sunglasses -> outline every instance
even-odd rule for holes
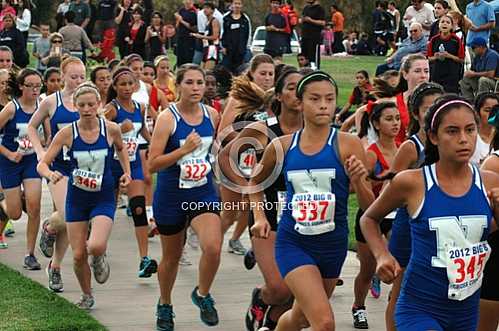
[[[52,43],[62,43],[62,40],[53,40]]]
[[[408,32],[413,33],[415,33],[419,31],[417,30],[411,30]]]

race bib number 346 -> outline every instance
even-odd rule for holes
[[[335,230],[334,216],[335,208],[335,194],[328,192],[324,192],[322,193],[297,193],[293,195],[292,202],[292,215],[296,222],[295,226],[295,230],[300,233],[306,235],[316,235]]]
[[[80,169],[75,169],[72,174],[73,180],[73,185],[83,190],[91,192],[97,192],[101,190],[102,184],[102,175],[97,173]]]
[[[449,280],[448,299],[461,301],[474,294],[481,287],[483,275],[483,270],[490,255],[491,249],[487,242],[479,242],[479,243],[467,245],[463,247],[447,247],[446,256],[447,268],[447,275]]]

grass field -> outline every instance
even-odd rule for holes
[[[49,291],[41,285],[21,275],[20,273],[0,264],[0,287],[2,291],[0,303],[0,310],[2,318],[0,320],[0,330],[7,331],[23,331],[27,330],[46,331],[54,330],[61,331],[90,331],[107,330],[91,316],[63,298]]]

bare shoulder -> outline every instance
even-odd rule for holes
[[[496,171],[486,170],[483,169],[479,171],[484,184],[486,190],[488,190],[499,187],[499,175]]]

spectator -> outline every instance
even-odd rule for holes
[[[128,42],[130,51],[132,53],[138,54],[142,59],[146,58],[145,42],[147,28],[144,21],[142,20],[143,14],[143,9],[139,6],[135,6],[132,11],[132,22],[130,23],[129,32],[127,37],[125,37],[125,41]]]
[[[63,49],[65,49],[71,53],[71,55],[79,58],[83,60],[84,56],[85,48],[90,49],[94,48],[85,31],[81,26],[76,25],[74,21],[75,17],[75,13],[70,9],[65,15],[66,26],[62,27],[59,32],[63,37]]]
[[[424,36],[429,36],[430,32],[431,26],[435,19],[433,11],[429,6],[426,6],[424,0],[411,0],[411,5],[407,8],[403,18],[404,25],[409,29],[411,24],[416,22],[422,25]]]
[[[128,42],[125,41],[126,37],[129,37],[129,26],[132,19],[132,15],[131,0],[122,0],[122,3],[118,7],[118,13],[115,19],[115,23],[118,25],[117,30],[116,39],[117,37],[117,45],[119,49],[120,57],[123,58],[130,54],[129,46]]]
[[[423,33],[423,29],[420,23],[412,23],[409,28],[410,36],[406,39],[403,42],[397,51],[391,56],[387,59],[385,64],[381,64],[377,66],[376,72],[376,76],[378,76],[386,71],[390,69],[399,70],[404,57],[410,54],[422,53],[426,54],[428,41],[426,37]]]
[[[205,78],[205,88],[206,86],[203,103],[208,105],[214,108],[218,113],[222,113],[222,101],[220,97],[217,92],[217,85],[218,87],[216,75],[211,71],[207,71]]]
[[[3,23],[3,19],[6,14],[10,14],[14,16],[12,17],[16,17],[16,11],[14,7],[12,6],[13,2],[12,0],[2,0],[2,8],[0,12],[0,31],[4,29]]]
[[[21,68],[26,67],[29,63],[29,55],[26,49],[23,35],[17,28],[15,24],[15,15],[8,13],[3,16],[3,25],[4,29],[0,33],[0,46],[7,46],[13,51],[13,55],[14,63]]]
[[[367,98],[369,94],[372,90],[372,85],[370,84],[368,72],[364,70],[361,70],[356,73],[356,77],[355,77],[357,84],[354,88],[350,96],[348,101],[339,113],[335,117],[335,122],[340,125],[345,119],[349,117],[349,111],[352,106],[361,106],[367,103]]]
[[[157,56],[164,55],[166,51],[164,46],[166,39],[166,33],[163,21],[163,16],[157,11],[152,14],[151,25],[147,29],[145,39],[146,44],[148,45],[149,53],[148,57],[150,62],[154,62],[154,60]]]
[[[395,41],[398,40],[400,26],[401,16],[400,11],[398,10],[394,1],[390,1],[388,4],[388,8],[387,11],[394,19],[393,31],[394,33]]]
[[[349,33],[347,38],[344,40],[343,41],[343,45],[345,49],[346,52],[351,55],[356,54],[357,47],[359,40],[358,42],[357,36],[357,32],[352,31],[352,32]]]
[[[321,32],[326,23],[325,18],[325,9],[319,4],[318,0],[306,0],[307,4],[303,9],[301,21],[302,25],[301,48],[308,60],[311,66],[315,68],[320,68],[320,51],[319,47],[321,42]]]
[[[376,45],[374,50],[376,55],[386,55],[388,50],[390,41],[393,40],[393,36],[391,35],[393,18],[387,11],[387,5],[386,1],[376,1],[376,8],[373,14],[373,28]]]
[[[291,0],[286,0],[284,4],[281,7],[281,11],[285,18],[286,18],[287,24],[286,32],[288,39],[286,45],[287,48],[285,53],[292,53],[291,46],[291,38],[293,34],[293,32],[297,25],[299,21],[299,18],[297,13],[293,5]]]
[[[361,32],[360,37],[355,54],[358,55],[372,55],[373,51],[369,42],[369,37],[366,33],[362,33]]]
[[[459,87],[458,83],[462,76],[462,68],[465,56],[465,50],[462,40],[452,32],[453,26],[453,21],[451,15],[445,14],[439,18],[439,34],[435,35],[429,42],[427,49],[429,59],[432,64],[430,77],[431,81],[435,82],[443,86],[445,91],[449,93],[459,93]],[[440,4],[436,3],[435,8]]]
[[[75,15],[74,20],[74,24],[81,27],[85,29],[89,23],[91,15],[90,6],[82,0],[72,0],[71,5],[70,3],[69,11],[73,11]]]
[[[462,95],[468,100],[473,101],[476,94],[490,91],[494,91],[496,85],[497,77],[499,77],[499,54],[495,51],[487,47],[487,41],[481,37],[476,37],[470,44],[473,52],[475,56],[472,62],[471,70],[464,72],[464,77],[459,83]]]
[[[468,32],[466,42],[466,46],[471,47],[472,41],[479,37],[482,38],[489,44],[489,40],[492,29],[495,27],[495,16],[493,8],[491,5],[483,0],[474,0],[466,6],[466,16],[470,19],[472,24]]]
[[[264,52],[269,55],[274,59],[282,62],[282,55],[286,52],[287,46],[287,41],[288,37],[285,32],[287,23],[286,19],[281,12],[280,7],[280,0],[271,0],[270,4],[271,6],[271,11],[265,18],[265,26],[267,31],[265,43]]]
[[[97,7],[97,13],[94,32],[92,41],[97,43],[102,41],[105,34],[107,30],[115,28],[115,15],[117,3],[117,0],[99,0]]]
[[[31,25],[31,4],[30,0],[18,0],[16,23],[17,28],[22,32],[24,38],[25,44],[25,48],[27,48],[27,44],[29,32],[29,29]]]
[[[33,46],[33,55],[38,61],[36,69],[43,75],[44,71],[46,70],[46,66],[41,62],[42,55],[46,53],[50,50],[50,41],[49,37],[50,33],[50,26],[47,24],[41,24],[40,27],[41,36],[34,41]]]
[[[298,66],[301,70],[301,68],[306,68],[310,67],[310,64],[307,57],[306,57],[304,53],[299,53],[297,56],[297,60]]]
[[[93,0],[82,0],[87,4],[88,4],[90,11],[89,21],[87,25],[84,29],[88,36],[92,38],[93,38],[94,34],[94,31],[98,13],[97,7],[94,3]]]
[[[219,22],[214,16],[215,7],[212,3],[206,2],[203,6],[203,10],[208,20],[203,34],[199,33],[193,33],[193,36],[201,42],[203,46],[203,68],[207,70],[213,69],[218,62],[219,54],[220,26]]]
[[[242,12],[242,0],[233,0],[232,3],[230,12],[224,15],[223,24],[222,45],[223,60],[222,64],[231,72],[235,72],[237,68],[243,64],[246,53],[249,53],[248,46],[251,36],[252,29],[250,17]]]
[[[191,63],[193,60],[195,44],[195,38],[190,34],[197,31],[197,18],[196,9],[194,8],[192,0],[184,0],[183,2],[184,6],[175,14],[177,34],[177,43],[175,52],[177,57],[176,68],[186,63]]]
[[[10,71],[12,69],[13,65],[13,54],[11,49],[7,46],[0,46],[0,69],[6,69]]]
[[[333,24],[334,40],[333,49],[333,53],[340,53],[345,52],[345,50],[342,43],[343,41],[344,21],[344,17],[342,13],[339,9],[337,5],[333,4],[330,8],[332,24]]]
[[[434,13],[435,13],[436,20],[432,25],[430,31],[429,39],[430,39],[440,33],[439,24],[439,19],[443,16],[449,13],[450,7],[447,1],[445,0],[436,0],[435,3],[434,7],[435,9]]]
[[[206,32],[208,24],[208,19],[203,9],[205,2],[204,0],[199,0],[199,9],[197,12],[197,29],[200,34],[204,34]],[[196,40],[195,50],[192,62],[196,64],[200,64],[203,60],[204,52],[204,48],[203,44],[201,40]],[[213,16],[218,22],[221,30],[219,35],[223,35],[223,23],[224,15],[215,7]]]
[[[72,0],[63,0],[63,2],[59,4],[58,9],[57,7],[56,20],[57,25],[56,29],[57,31],[65,25],[64,20],[64,16],[69,9],[71,3],[69,2]]]
[[[154,86],[163,92],[168,102],[175,102],[176,96],[175,75],[171,72],[170,63],[168,56],[164,55],[156,58],[154,63],[156,70],[156,78],[153,83]]]
[[[322,39],[324,47],[324,51],[326,55],[332,55],[334,50],[333,45],[334,47],[335,36],[332,27],[332,25],[328,23],[329,24],[326,24],[325,28],[322,32]]]
[[[59,68],[61,63],[65,56],[69,56],[70,52],[66,49],[63,48],[63,44],[64,38],[60,33],[52,33],[50,36],[50,47],[49,51],[42,55],[41,62],[48,68],[55,67]]]

